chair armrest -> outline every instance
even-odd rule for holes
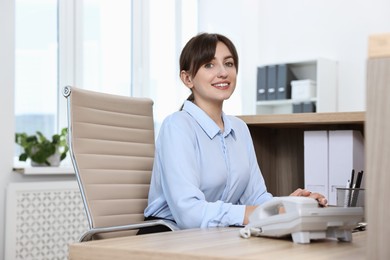
[[[167,227],[173,231],[179,230],[179,229],[176,224],[172,221],[164,220],[147,220],[149,221],[144,221],[127,225],[115,226],[105,227],[93,228],[87,231],[80,237],[79,242],[81,242],[90,241],[94,235],[101,233],[105,233],[130,230],[143,228],[152,226],[163,225]]]

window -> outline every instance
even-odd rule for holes
[[[179,56],[182,49],[187,41],[196,34],[198,30],[197,25],[197,0],[184,0],[180,1],[176,0],[151,0],[149,10],[149,38],[150,40],[147,71],[149,76],[144,78],[149,80],[148,81],[150,92],[149,96],[154,100],[154,107],[155,125],[157,133],[164,118],[168,115],[178,110],[191,91],[184,86],[179,77]]]
[[[178,63],[179,54],[184,43],[197,32],[197,0],[117,0],[113,1],[95,0],[70,0],[65,1],[43,0],[16,0],[15,5],[16,38],[15,69],[15,102],[16,132],[32,133],[38,130],[49,136],[66,126],[66,103],[60,92],[65,85],[74,85],[82,88],[121,95],[150,97],[154,100],[156,129],[166,116],[179,108],[189,92],[179,80]]]
[[[88,0],[78,1],[17,0],[15,7],[16,36],[15,71],[16,92],[15,99],[16,131],[34,132],[38,130],[48,135],[53,134],[59,127],[58,113],[61,99],[60,92],[63,86],[69,84],[100,91],[123,95],[130,95],[131,77],[131,17],[132,10],[131,1],[125,0],[116,0],[114,5],[111,1]]]
[[[15,99],[16,131],[32,133],[38,130],[45,134],[50,135],[54,132],[57,119],[57,92],[58,70],[57,66],[58,62],[58,51],[57,34],[58,30],[57,15],[57,5],[56,1],[42,0],[35,1],[29,0],[17,0],[15,3]]]
[[[83,64],[79,67],[76,66],[78,72],[77,85],[94,90],[110,93],[129,96],[131,93],[130,89],[131,83],[131,34],[132,8],[131,1],[127,0],[103,1],[105,0],[84,0],[79,2],[81,2],[82,18],[81,33],[77,35],[81,38],[77,43],[82,48],[77,48],[79,51],[78,55],[82,58],[81,62],[75,64]]]

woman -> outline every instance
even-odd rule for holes
[[[258,165],[250,133],[245,122],[235,117],[223,114],[223,102],[229,98],[235,90],[239,60],[236,49],[232,42],[223,35],[203,33],[192,38],[183,49],[180,58],[180,77],[185,86],[191,90],[191,95],[184,103],[182,109],[167,117],[162,124],[156,144],[156,151],[148,202],[145,212],[146,219],[167,219],[175,221],[180,229],[238,225],[247,225],[248,217],[257,206],[271,199],[272,195],[268,193]],[[297,196],[310,196],[317,199],[321,205],[326,205],[326,200],[322,195],[299,189],[290,195]]]

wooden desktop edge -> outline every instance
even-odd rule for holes
[[[359,112],[343,112],[321,113],[307,113],[285,114],[258,115],[239,115],[238,117],[240,118],[249,125],[269,126],[278,127],[301,125],[336,124],[364,124],[365,120],[365,112]]]

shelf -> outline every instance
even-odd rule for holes
[[[269,114],[293,114],[293,104],[310,101],[314,103],[316,112],[337,112],[337,61],[320,58],[312,60],[295,62],[281,62],[277,64],[273,64],[269,63],[260,65],[260,67],[277,65],[280,64],[286,64],[291,72],[297,80],[311,80],[316,82],[315,96],[309,100],[295,100],[290,99],[280,100],[257,100],[256,105],[256,114],[260,114],[264,115]],[[258,74],[258,80],[260,80],[259,76],[263,74]]]
[[[363,111],[358,112],[343,112],[321,113],[274,114],[272,115],[243,115],[238,117],[246,123],[250,131],[260,168],[269,192],[276,196],[288,196],[291,192],[300,187],[304,187],[304,132],[308,130],[318,130],[322,131],[337,130],[359,130],[364,136],[365,118],[366,113]]]
[[[294,100],[290,99],[280,100],[271,100],[261,101],[257,101],[256,105],[259,106],[275,106],[286,105],[290,105],[295,103],[306,102],[315,102],[318,100],[315,98],[311,98],[313,99],[305,100]]]

